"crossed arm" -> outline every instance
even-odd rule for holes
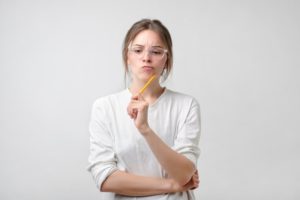
[[[179,192],[184,191],[198,187],[199,181],[197,171],[193,176],[191,180],[186,185],[182,186],[177,183],[174,179],[166,179],[162,178],[152,177],[139,176],[121,171],[116,171],[110,175],[102,184],[101,191],[106,192],[112,192],[118,194],[129,196],[146,196],[163,194],[168,193]]]

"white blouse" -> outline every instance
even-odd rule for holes
[[[120,170],[137,175],[160,177],[166,178],[167,174],[161,166],[152,152],[144,138],[138,131],[134,124],[134,122],[129,116],[127,112],[127,107],[132,95],[128,89],[118,93],[103,97],[98,98],[93,105],[89,130],[90,132],[90,154],[88,159],[89,163],[88,169],[91,173],[96,183],[98,189],[107,177],[116,170]],[[152,130],[168,145],[174,150],[190,159],[196,166],[200,151],[198,144],[200,135],[200,110],[199,105],[193,97],[166,89],[163,93],[148,109],[148,122]],[[101,192],[105,197],[105,199],[114,199],[131,200],[135,199],[152,200],[190,200],[195,199],[193,191],[190,191],[143,197],[131,197],[110,193]]]

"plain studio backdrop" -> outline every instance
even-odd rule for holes
[[[202,130],[200,146],[202,150],[198,165],[201,179],[200,187],[195,191],[198,199],[213,200],[220,199],[233,200],[274,199],[295,200],[300,198],[300,163],[299,159],[300,145],[299,127],[300,101],[300,59],[300,6],[299,1],[268,1],[264,0],[230,1],[215,0],[211,1],[162,1],[158,0],[146,1],[137,0],[117,1],[76,1],[66,0],[44,1],[0,0],[0,7],[0,200],[30,200],[34,199],[53,200],[101,199],[90,174],[86,170],[89,151],[89,137],[88,126],[92,104],[96,98],[124,89],[124,71],[121,58],[122,42],[127,31],[134,22],[143,18],[158,18],[169,28],[173,38],[175,59],[173,73],[165,84],[168,88],[192,95],[197,98],[201,106]]]

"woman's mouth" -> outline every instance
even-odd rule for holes
[[[155,69],[153,67],[149,66],[144,66],[142,67],[143,71],[150,72],[151,72]]]

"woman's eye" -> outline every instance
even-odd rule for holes
[[[154,55],[161,55],[162,53],[162,51],[158,50],[153,50],[150,52]]]
[[[133,49],[133,52],[137,53],[141,53],[143,51],[140,49]]]

